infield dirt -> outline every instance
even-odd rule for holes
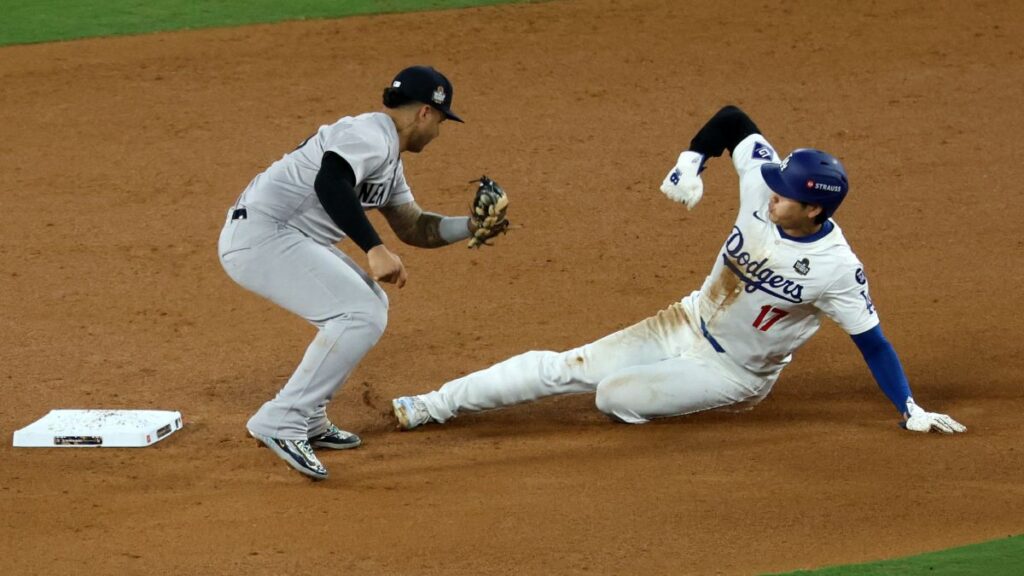
[[[893,557],[1021,533],[1024,505],[1021,285],[1021,158],[1022,12],[1014,2],[924,3],[771,2],[753,11],[655,0],[593,0],[306,22],[0,48],[0,288],[3,316],[0,421],[0,550],[5,574],[468,574],[746,574]],[[743,106],[782,153],[801,145],[825,148],[844,160],[853,189],[836,217],[865,265],[886,333],[899,352],[920,405],[956,416],[971,429],[960,438],[904,433],[849,338],[830,323],[796,357],[765,402],[746,414],[719,412],[637,426],[611,424],[582,396],[553,399],[405,433],[395,432],[388,402],[528,349],[562,349],[583,343],[655,313],[700,285],[735,217],[737,178],[727,158],[709,163],[703,203],[690,213],[657,192],[661,179],[702,122],[727,102]],[[322,455],[332,479],[311,484],[245,436],[245,419],[285,381],[314,332],[309,325],[231,283],[217,262],[216,241],[226,210],[249,179],[326,122],[379,107],[380,92],[397,70],[412,63],[433,64],[450,76],[464,125],[448,125],[423,155],[406,157],[406,173],[422,207],[451,215],[467,211],[474,178],[485,172],[509,190],[514,231],[485,251],[399,247],[378,215],[373,220],[410,269],[406,289],[389,288],[391,326],[329,408],[334,422],[363,436],[360,449]],[[57,408],[146,408],[182,410],[186,427],[162,444],[141,450],[14,450],[12,431]]]

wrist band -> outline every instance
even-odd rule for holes
[[[449,244],[470,238],[471,235],[468,227],[469,217],[442,217],[439,223],[439,233],[442,239]]]

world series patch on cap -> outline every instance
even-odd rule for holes
[[[442,73],[431,67],[418,65],[406,68],[397,74],[390,86],[409,98],[429,105],[442,112],[448,118],[462,123],[463,119],[451,110],[453,95],[453,88],[451,83]]]

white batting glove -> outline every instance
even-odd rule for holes
[[[903,425],[907,430],[926,433],[932,430],[942,433],[949,434],[966,432],[966,427],[947,415],[937,413],[927,412],[916,404],[911,396],[907,401],[907,413],[909,417]]]
[[[699,174],[704,157],[699,153],[687,150],[681,153],[675,166],[665,178],[660,188],[662,192],[672,200],[686,205],[688,210],[692,210],[703,196],[703,183]]]

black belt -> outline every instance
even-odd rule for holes
[[[703,335],[709,342],[712,346],[715,351],[719,353],[723,353],[726,351],[724,349],[708,331],[705,322],[703,318],[701,318],[701,330]]]
[[[247,219],[247,210],[244,208],[238,208],[233,211],[231,217],[231,221],[242,219],[243,220]]]

